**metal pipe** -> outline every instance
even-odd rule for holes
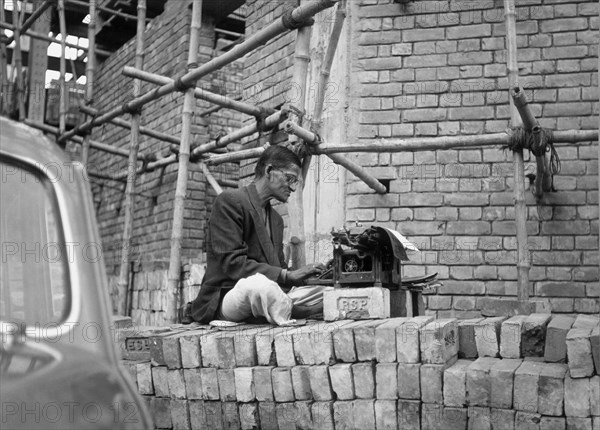
[[[194,85],[197,80],[210,73],[221,68],[235,60],[245,55],[273,38],[289,29],[289,25],[282,17],[277,20],[232,49],[195,69],[191,70],[172,83],[166,84],[147,93],[98,117],[79,125],[59,138],[59,141],[63,141],[78,133],[87,131],[94,126],[102,124],[124,113],[134,111],[150,102],[179,89],[184,89]],[[337,0],[317,0],[304,6],[295,8],[288,14],[293,22],[304,22],[319,12],[334,5]]]

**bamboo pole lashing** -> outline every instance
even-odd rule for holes
[[[542,137],[541,132],[541,128],[537,120],[531,111],[527,98],[519,87],[515,87],[511,93],[514,104],[522,120],[525,129],[535,135],[538,140]],[[548,158],[545,153],[541,155],[535,154],[536,160],[536,175],[534,183],[534,194],[537,199],[541,198],[545,190],[547,192],[552,190],[552,177],[550,172]]]
[[[24,91],[23,70],[22,63],[21,40],[21,27],[25,11],[25,4],[17,1],[13,3],[14,7],[12,16],[13,20],[15,46],[13,60],[14,60],[16,77],[16,102],[18,104],[14,107],[19,110],[18,117],[21,122],[25,117],[25,104],[24,100],[25,96]]]
[[[96,21],[97,17],[96,8],[96,0],[90,0],[89,5],[89,12],[90,20],[88,24],[88,44],[89,42],[88,60],[86,66],[86,82],[85,105],[90,106],[92,105],[94,96],[93,91],[93,87],[95,79],[95,74],[96,60],[95,53],[96,43],[95,39],[96,31]],[[82,146],[82,161],[84,165],[87,165],[89,158],[89,151],[90,145],[89,141],[91,137],[89,132],[84,138]]]
[[[137,176],[137,164],[140,141],[140,129],[141,111],[132,112],[131,119],[131,128],[128,164],[128,171],[125,194],[124,211],[124,228],[123,233],[119,277],[117,283],[119,294],[123,293],[118,303],[119,315],[126,315],[128,307],[128,302],[130,279],[130,259],[131,239],[133,231],[133,222],[135,210],[135,188]],[[135,58],[135,65],[139,68],[143,68],[144,58],[144,34],[146,22],[146,0],[137,0],[137,24]],[[141,83],[138,79],[134,79],[133,84],[133,96],[138,97],[141,92]]]
[[[516,233],[517,247],[518,299],[521,306],[520,312],[527,313],[526,307],[529,303],[529,249],[526,225],[527,217],[527,208],[525,200],[524,167],[523,154],[522,150],[517,150],[513,152],[514,170],[514,189]],[[516,27],[516,17],[514,0],[504,0],[505,21],[508,80],[508,88],[518,87],[517,36]],[[509,99],[511,115],[510,120],[512,128],[516,126],[519,118],[511,96]]]
[[[56,0],[45,0],[27,19],[21,26],[20,30],[20,34],[23,35],[47,9],[51,6],[56,3]],[[15,37],[14,33],[13,35],[7,38],[6,44],[7,46],[11,44]],[[1,19],[4,21],[4,18]]]
[[[50,43],[55,43],[60,44],[60,40],[56,38],[31,30],[25,32],[20,34],[26,36],[33,38],[46,41]],[[88,52],[89,48],[83,46],[68,42],[64,43],[67,47]],[[12,31],[14,32],[14,26],[5,22],[2,22],[3,18],[0,18],[0,28]],[[112,55],[111,51],[108,51],[96,48],[96,54],[101,55],[105,57]]]
[[[277,19],[271,24],[261,30],[237,46],[197,68],[188,72],[173,82],[154,89],[138,97],[95,118],[81,124],[60,137],[58,141],[63,141],[81,132],[86,132],[94,126],[100,125],[124,113],[134,111],[154,100],[178,90],[183,90],[193,85],[200,78],[216,70],[221,68],[267,42],[267,41],[292,28],[295,23],[303,23],[317,13],[334,5],[338,0],[316,0],[306,5],[294,9]]]
[[[193,109],[195,104],[194,89],[190,88],[185,91],[183,105],[181,141],[178,154],[179,166],[177,176],[173,214],[173,219],[169,265],[167,277],[167,298],[166,321],[172,323],[177,321],[180,292],[181,270],[181,254],[185,200],[187,188],[188,165],[190,157],[190,146],[192,130]],[[189,73],[198,68],[198,52],[201,27],[202,23],[202,0],[192,0],[192,17],[189,40],[188,67]],[[190,86],[195,86],[195,79]]]

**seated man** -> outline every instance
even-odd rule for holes
[[[292,318],[300,318],[322,310],[322,287],[308,287],[292,288],[303,284],[304,280],[323,271],[323,264],[312,264],[293,271],[288,270],[283,251],[283,219],[269,204],[272,198],[285,203],[296,188],[301,172],[301,161],[295,153],[281,146],[271,146],[265,150],[259,159],[255,168],[255,179],[249,186],[223,192],[215,200],[209,222],[207,240],[207,267],[198,297],[185,308],[183,321],[187,312],[194,321],[205,323],[215,320],[242,321],[251,317],[265,317],[270,323],[283,324]]]

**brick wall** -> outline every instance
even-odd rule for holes
[[[597,429],[600,424],[599,391],[598,318],[584,315],[574,317],[534,315],[471,320],[441,319],[426,316],[363,321],[311,322],[303,327],[284,327],[245,325],[223,331],[207,326],[173,326],[170,331],[154,332],[131,328],[121,330],[116,337],[126,359],[123,363],[149,406],[156,428],[191,429],[199,428],[274,429],[302,428],[327,429],[523,429],[574,428]],[[148,347],[130,351],[127,344]]]
[[[162,324],[166,299],[164,291],[169,260],[174,196],[177,174],[177,163],[138,176],[131,255],[134,266],[133,318],[140,324]],[[170,0],[165,6],[165,12],[147,26],[144,70],[170,77],[179,76],[186,71],[191,20],[191,1]],[[113,295],[119,271],[124,214],[124,183],[91,178],[106,263]],[[182,251],[182,263],[201,263],[207,216],[214,193],[198,165],[191,163],[189,169],[187,196],[185,206]],[[134,64],[135,41],[131,40],[98,67],[95,91],[96,96],[94,106],[102,111],[106,111],[131,99],[133,80],[121,74],[122,66]],[[142,115],[142,126],[180,137],[183,94],[173,93],[145,106]],[[197,114],[213,105],[197,99],[192,129],[192,145],[205,143],[240,126],[242,118],[235,112],[223,110],[201,117]],[[238,61],[221,70],[206,76],[197,85],[217,93],[231,95],[239,86],[244,63]],[[114,173],[126,171],[127,159],[91,150],[90,170]],[[115,146],[128,148],[130,131],[108,124],[94,130],[93,138]],[[214,25],[210,16],[203,16],[199,54],[199,63],[208,62],[214,55]],[[168,151],[168,144],[142,135],[140,146],[140,154]],[[230,164],[214,169],[215,178],[237,179],[237,171]],[[141,93],[151,90],[155,85],[144,82]],[[189,299],[194,293],[185,293],[185,299]]]
[[[509,114],[504,42],[504,27],[502,2],[442,1],[417,1],[399,4],[387,0],[352,2],[353,21],[359,30],[352,67],[359,85],[351,89],[359,109],[354,144],[377,138],[408,138],[420,136],[473,135],[506,131],[509,125]],[[488,297],[515,297],[517,284],[512,154],[497,147],[390,154],[362,154],[350,156],[377,178],[390,180],[390,193],[376,196],[362,183],[351,179],[347,185],[347,220],[381,224],[401,231],[420,247],[423,253],[404,268],[405,277],[437,272],[444,285],[428,300],[429,311],[439,316],[477,316]],[[531,296],[545,299],[545,306],[553,312],[575,312],[594,313],[600,311],[598,281],[598,142],[556,145],[563,168],[553,181],[557,190],[538,203],[527,190]],[[557,130],[598,128],[598,3],[593,1],[540,1],[516,2],[520,83],[532,103],[531,108],[543,127]],[[535,173],[535,158],[526,154],[526,173]]]

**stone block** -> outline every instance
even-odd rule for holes
[[[185,385],[186,389],[186,398],[189,400],[199,400],[203,399],[202,390],[202,386],[201,371],[197,368],[192,369],[183,369]]]
[[[388,363],[396,362],[396,352],[397,348],[396,343],[396,329],[408,320],[408,318],[393,318],[380,325],[375,328],[375,353],[377,361],[381,363],[387,362]]]
[[[598,316],[592,315],[581,314],[577,316],[572,328],[590,328],[592,329],[599,325],[600,319]]]
[[[459,344],[457,323],[457,319],[441,319],[431,322],[420,329],[420,344],[421,362],[427,364],[444,364],[450,361],[455,361],[457,357]]]
[[[170,405],[171,419],[174,430],[186,430],[191,428],[191,424],[190,419],[188,401],[184,400],[171,399]]]
[[[590,385],[590,378],[572,378],[567,374],[564,381],[564,405],[565,415],[568,417],[580,417],[585,418],[591,416],[591,404],[592,400],[591,396],[592,392]]]
[[[291,372],[292,382],[294,393],[295,399],[303,401],[312,399],[312,392],[310,386],[309,366],[296,366],[291,368]]]
[[[500,348],[500,335],[502,322],[507,319],[504,317],[494,317],[492,318],[486,318],[475,326],[475,338],[479,357],[498,357]]]
[[[353,401],[335,401],[333,404],[333,414],[335,429],[338,430],[349,430],[354,429],[353,416]]]
[[[467,405],[471,406],[490,407],[491,391],[491,378],[490,374],[492,367],[496,365],[499,360],[491,357],[480,357],[468,366],[466,374]]]
[[[592,418],[571,417],[566,417],[567,426],[567,430],[593,430]]]
[[[397,371],[398,377],[398,381],[397,385],[398,389],[398,398],[412,400],[420,400],[421,396],[420,379],[420,370],[421,364],[415,363],[398,363]]]
[[[291,367],[297,365],[293,345],[293,336],[297,328],[293,327],[287,327],[282,330],[276,332],[274,339],[274,347],[277,366],[284,367]]]
[[[169,397],[168,383],[167,374],[167,369],[164,365],[159,367],[151,367],[152,376],[154,388],[154,392],[156,397]]]
[[[355,394],[356,398],[363,399],[372,399],[375,395],[375,385],[374,364],[370,362],[368,363],[356,363],[351,366],[352,368],[353,377]]]
[[[150,402],[150,410],[154,424],[156,428],[172,428],[172,423],[170,409],[171,411],[170,403],[171,399],[165,398],[152,398]]]
[[[206,416],[204,406],[204,400],[188,400],[188,407],[190,419],[190,426],[192,429],[201,428],[207,428]],[[159,428],[157,424],[157,428]]]
[[[380,287],[371,287],[367,288],[337,288],[323,292],[323,313],[325,321],[331,321],[347,319],[360,320],[358,319],[390,318],[390,290]]]
[[[398,399],[398,388],[397,384],[398,380],[397,371],[397,363],[378,363],[375,367],[376,378],[375,376],[376,384],[376,399]]]
[[[492,430],[516,430],[514,425],[515,421],[515,411],[511,409],[503,409],[491,408],[491,418]]]
[[[397,417],[397,405],[395,400],[379,400],[379,399],[375,401],[375,418],[376,426],[377,430],[395,430],[398,428]]]
[[[239,414],[240,418],[240,424],[241,430],[254,430],[260,428],[260,423],[258,405],[257,403],[240,403],[238,407]],[[192,427],[195,428],[206,428],[204,427]]]
[[[207,424],[206,428],[217,429],[223,429],[222,407],[221,402],[217,401],[205,401],[204,403],[205,415]]]
[[[529,315],[525,320],[523,324],[521,337],[522,341],[522,351],[523,357],[543,357],[545,344],[546,329],[551,317],[550,314],[537,313]]]
[[[466,407],[466,377],[467,369],[472,362],[469,360],[459,359],[455,364],[446,369],[445,369],[443,377],[443,388],[444,406]]]
[[[418,400],[408,400],[400,399],[397,401],[398,421],[398,428],[405,430],[421,430],[421,402]]]
[[[354,389],[354,383],[351,364],[347,363],[341,363],[329,367],[329,372],[332,388],[338,400],[352,400],[355,398]]]
[[[152,378],[151,365],[149,361],[148,362],[136,363],[136,369],[138,390],[140,394],[145,395],[154,395],[154,390]]]
[[[524,361],[515,372],[513,400],[513,406],[515,410],[533,413],[537,413],[538,409],[539,376],[541,370],[540,363],[533,361]]]
[[[274,401],[274,397],[272,385],[272,381],[271,374],[273,367],[268,366],[266,367],[254,367],[253,371],[254,389],[256,400],[260,402],[270,402]]]
[[[566,420],[564,417],[542,416],[540,423],[540,430],[566,430]]]
[[[516,315],[502,322],[500,338],[500,354],[502,358],[508,358],[517,359],[521,357],[521,336],[523,323],[527,317],[526,315]]]
[[[539,430],[540,427],[539,424],[541,420],[541,415],[536,413],[526,412],[518,410],[515,415],[515,425],[514,423],[515,428],[521,430],[521,429],[530,430]]]
[[[315,401],[329,401],[333,399],[333,393],[329,377],[328,366],[322,365],[310,366],[308,369],[312,394]]]
[[[200,344],[202,363],[204,367],[224,368],[233,368],[236,366],[235,359],[235,355],[233,342],[233,338],[222,332],[216,332],[200,337]]]
[[[571,316],[561,315],[553,316],[546,330],[546,340],[544,352],[544,359],[548,362],[566,362],[567,355],[566,338],[568,332],[571,328],[575,320],[575,318]]]
[[[180,344],[180,339],[186,332],[164,336],[162,337],[163,359],[166,366],[170,369],[177,369],[182,368],[182,360]]]
[[[240,430],[241,426],[241,422],[238,408],[237,403],[233,402],[222,402],[221,407],[222,418],[221,416],[222,428],[224,430]]]
[[[254,388],[253,368],[249,367],[239,367],[234,369],[236,398],[240,402],[246,403],[255,401],[256,398]]]
[[[467,408],[445,407],[439,404],[431,404],[423,403],[421,410],[421,423],[423,428],[439,430],[466,430],[468,421]]]
[[[396,333],[397,361],[400,363],[420,363],[420,337],[419,332],[422,327],[434,320],[433,316],[419,316],[417,317],[411,318],[396,329]]]
[[[492,430],[492,422],[491,409],[484,407],[468,407],[468,430]]]
[[[169,328],[159,327],[146,327],[142,329],[138,327],[127,327],[114,330],[113,337],[117,349],[120,353],[123,360],[151,360],[150,338],[153,336],[158,336],[162,333],[168,332]],[[159,352],[157,348],[155,354]],[[160,350],[162,352],[162,345]]]
[[[375,400],[371,399],[361,399],[353,401],[353,423],[356,429],[374,429],[376,425],[375,416]]]
[[[220,400],[218,380],[217,369],[213,368],[201,368],[200,371],[201,380],[202,398],[205,400]]]
[[[498,409],[511,409],[513,404],[514,374],[523,361],[519,359],[503,359],[498,361],[491,367],[490,372],[491,386],[490,407]]]
[[[171,398],[182,399],[186,398],[186,391],[183,370],[179,369],[175,369],[171,370],[167,370],[167,380],[170,394]]]
[[[296,428],[297,411],[294,403],[276,403],[276,413],[277,425],[279,430],[295,430]]]
[[[326,402],[313,402],[312,404],[309,402],[296,402],[297,407],[299,404],[308,406],[305,413],[303,408],[297,413],[300,419],[296,427],[299,429],[304,429],[315,428],[326,430],[334,430],[333,402],[328,401]]]
[[[594,375],[590,380],[590,400],[591,416],[600,416],[600,375]]]
[[[233,335],[234,352],[235,356],[236,366],[241,367],[252,367],[258,365],[258,355],[256,343],[256,337],[263,332],[270,330],[271,326],[260,326],[258,327],[243,327]]]
[[[343,326],[336,330],[332,333],[334,350],[337,360],[348,363],[353,363],[357,361],[357,357],[354,339],[354,333],[353,329],[363,322],[361,321],[357,321]]]
[[[183,368],[193,368],[202,367],[202,362],[200,348],[200,337],[209,332],[206,329],[202,330],[188,332],[181,336],[179,339],[181,355],[181,363]]]
[[[277,367],[273,369],[271,375],[273,388],[274,398],[276,402],[291,402],[295,401],[292,382],[291,373],[290,368],[283,368]]]
[[[278,424],[277,424],[276,405],[273,401],[264,401],[258,403],[260,426],[260,430],[279,430]]]
[[[596,416],[592,417],[592,426],[593,430],[600,430],[600,416]]]
[[[376,320],[372,321],[365,321],[353,328],[354,334],[354,340],[356,351],[358,361],[370,361],[376,359],[376,338],[375,336],[376,328],[386,322],[386,320]]]
[[[313,328],[309,335],[309,343],[312,348],[314,360],[313,363],[317,365],[331,365],[337,362],[335,354],[333,333],[340,329],[344,326],[353,323],[351,319],[326,323],[320,322],[316,325],[312,326]]]
[[[477,350],[475,338],[475,326],[483,320],[483,318],[476,318],[458,321],[458,337],[459,341],[458,358],[477,358]]]
[[[219,387],[219,392],[221,401],[226,402],[234,402],[238,399],[236,397],[236,393],[235,378],[234,369],[217,369],[217,376]]]
[[[435,364],[423,364],[420,369],[421,398],[424,403],[430,403],[443,404],[443,374],[446,367],[445,365]]]
[[[542,363],[540,368],[538,398],[538,412],[543,415],[550,416],[562,416],[564,409],[564,380],[567,370],[567,365],[558,363]]]
[[[590,338],[592,330],[591,328],[572,328],[568,333],[566,339],[567,353],[570,376],[573,378],[580,378],[593,376],[594,370],[594,365]]]
[[[277,365],[275,343],[275,337],[287,329],[284,327],[272,327],[256,334],[255,341],[257,356],[257,364],[261,366],[272,366]]]

